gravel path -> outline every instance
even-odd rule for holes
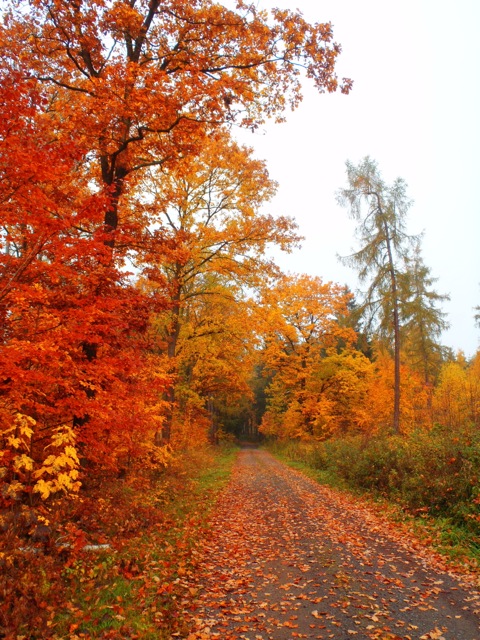
[[[191,594],[199,593],[186,614],[194,628],[188,640],[208,638],[262,640],[299,638],[334,639],[414,640],[421,639],[480,640],[480,594],[463,585],[443,568],[437,555],[429,553],[409,537],[400,535],[394,526],[348,496],[317,484],[277,461],[267,452],[246,448],[240,454],[230,484],[224,492],[217,507],[212,528],[199,569],[191,583]]]

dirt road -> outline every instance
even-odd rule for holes
[[[337,639],[415,640],[419,639],[480,640],[480,594],[461,585],[456,578],[443,570],[439,558],[426,552],[407,535],[400,535],[396,527],[353,499],[317,484],[281,464],[265,451],[248,449],[241,452],[231,481],[219,503],[200,568],[191,585],[191,594],[199,594],[187,613],[193,629],[189,640],[205,638],[264,640],[277,640],[298,638]]]

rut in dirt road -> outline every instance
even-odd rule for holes
[[[297,638],[399,640],[435,639],[456,640],[480,640],[480,596],[478,592],[460,584],[456,577],[444,571],[438,558],[398,535],[394,526],[343,494],[321,486],[286,467],[264,451],[250,449],[241,451],[230,483],[220,499],[203,559],[191,588],[193,594],[198,588],[198,596],[186,614],[193,627],[189,640],[207,638],[265,640],[277,640]]]

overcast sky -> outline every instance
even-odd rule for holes
[[[306,83],[303,102],[298,110],[287,115],[287,124],[266,126],[260,133],[242,135],[241,139],[255,148],[255,155],[266,160],[272,177],[280,183],[278,194],[270,210],[294,216],[305,239],[301,250],[278,260],[284,269],[293,273],[306,273],[356,288],[355,273],[338,262],[336,255],[347,255],[356,247],[353,234],[354,224],[336,203],[335,192],[346,184],[345,161],[359,162],[366,154],[376,160],[387,183],[400,176],[408,183],[408,195],[415,201],[408,216],[408,231],[413,234],[424,231],[423,260],[437,280],[436,291],[450,294],[451,302],[443,305],[452,328],[442,336],[444,344],[471,357],[480,346],[480,330],[474,326],[473,307],[480,304],[480,123],[480,0],[358,0],[256,0],[260,8],[299,8],[309,21],[333,23],[335,39],[343,48],[337,68],[339,77],[348,76],[355,81],[350,96],[319,94]]]

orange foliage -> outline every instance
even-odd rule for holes
[[[375,374],[371,381],[368,392],[371,431],[375,433],[380,430],[387,429],[391,426],[393,418],[394,382],[394,362],[392,357],[384,351],[380,350],[375,356],[374,364]],[[420,373],[412,371],[407,365],[401,364],[401,389],[400,422],[401,433],[407,433],[418,427],[431,427],[431,417],[428,408],[428,399],[430,391],[425,384]]]
[[[212,431],[219,419],[212,408],[212,403],[222,403],[221,397],[227,389],[230,397],[238,397],[239,377],[244,379],[240,386],[245,394],[247,373],[236,350],[239,340],[251,341],[243,332],[249,321],[242,300],[244,296],[243,287],[258,288],[269,275],[275,274],[276,268],[267,255],[267,249],[271,244],[287,251],[298,242],[292,219],[259,213],[260,206],[269,200],[274,193],[275,185],[269,178],[264,163],[252,158],[250,150],[234,143],[224,131],[219,131],[206,142],[200,156],[183,158],[174,171],[163,169],[150,170],[143,180],[144,191],[139,203],[158,227],[174,250],[150,255],[149,260],[158,267],[160,289],[166,283],[172,303],[170,312],[154,318],[154,326],[168,359],[166,366],[176,378],[175,384],[168,394],[168,400],[174,409],[167,412],[163,433],[165,440],[178,439],[187,424],[197,424],[201,439],[205,436],[205,427],[209,424]],[[191,432],[185,440],[192,442],[195,438]],[[149,287],[155,287],[153,274]]]
[[[365,396],[366,382],[371,376],[371,366],[366,358],[354,350],[355,333],[342,321],[348,314],[348,303],[352,296],[341,286],[322,282],[320,278],[300,276],[281,278],[276,287],[263,295],[265,344],[263,354],[269,384],[267,388],[268,408],[261,425],[261,431],[268,435],[278,435],[282,437],[309,437],[322,438],[350,429],[363,429],[368,420],[362,401]]]
[[[0,312],[2,319],[0,338],[0,421],[3,437],[2,477],[9,500],[18,498],[22,491],[36,491],[46,498],[52,491],[76,489],[80,456],[108,467],[117,468],[127,453],[128,432],[135,431],[135,454],[152,428],[152,412],[165,380],[151,369],[145,350],[148,345],[143,336],[152,307],[163,308],[151,297],[143,296],[129,284],[127,276],[111,263],[109,249],[95,233],[109,200],[90,194],[82,175],[75,173],[75,168],[86,152],[73,140],[53,139],[47,105],[33,84],[13,75],[4,79],[0,90],[1,124],[1,193],[3,228],[1,253]],[[88,422],[77,419],[77,428],[73,429],[75,419],[89,415]]]
[[[57,490],[76,490],[81,459],[91,473],[128,466],[130,459],[158,459],[159,449],[151,451],[153,435],[161,429],[169,378],[150,320],[178,303],[162,266],[192,258],[198,244],[185,247],[183,238],[171,236],[142,197],[148,170],[193,175],[187,159],[197,156],[207,141],[215,158],[213,131],[233,121],[253,129],[269,116],[280,117],[286,105],[295,106],[300,99],[299,68],[303,67],[320,91],[335,91],[339,85],[333,68],[340,49],[333,41],[330,25],[309,25],[300,14],[274,10],[271,17],[239,2],[237,12],[211,2],[155,1],[144,3],[98,1],[94,3],[35,0],[8,3],[0,28],[0,201],[2,221],[0,303],[0,422],[2,437],[2,482],[7,484],[7,503],[20,497],[21,492],[37,491],[44,497]],[[260,194],[251,188],[242,195],[246,207],[250,198],[250,212],[241,220],[230,219],[220,240],[206,230],[206,241],[221,242],[256,229],[254,210]],[[267,175],[263,166],[250,160],[245,153],[231,145],[228,159],[240,174],[245,159],[254,172]],[[128,269],[132,263],[153,286],[136,288]],[[242,249],[244,271],[256,268],[246,245]],[[282,230],[264,216],[264,222],[288,241],[289,224]],[[212,271],[223,278],[230,255]],[[263,189],[266,195],[273,189],[266,176]],[[349,80],[340,87],[348,93]],[[204,379],[215,377],[203,371]]]

